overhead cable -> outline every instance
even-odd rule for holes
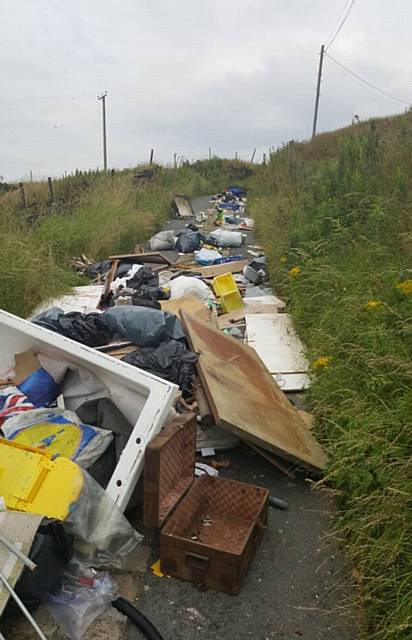
[[[347,67],[332,56],[327,53],[325,55],[329,58],[336,64],[348,73],[357,79],[364,84],[378,92],[394,100],[405,104],[409,106],[412,106],[412,101],[408,101],[393,95],[380,88],[364,79],[354,72]]]
[[[335,32],[332,37],[330,35],[326,43],[325,48],[326,52],[329,49],[337,37],[346,21],[347,20],[352,9],[355,3],[355,0],[351,0],[349,5],[347,8],[347,2],[346,2],[342,13],[344,13],[343,17],[338,26]]]

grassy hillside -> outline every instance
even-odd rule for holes
[[[400,640],[412,637],[412,334],[412,112],[403,116],[371,122],[333,133],[318,136],[313,142],[302,144],[292,142],[271,156],[270,163],[259,171],[252,184],[251,211],[257,222],[258,238],[269,256],[272,283],[278,293],[287,299],[300,335],[310,354],[314,382],[307,395],[310,407],[316,416],[316,431],[331,456],[325,483],[333,487],[338,501],[335,535],[344,542],[352,565],[357,595],[365,607],[364,637],[376,640]]]
[[[70,258],[83,253],[93,259],[104,258],[113,253],[131,251],[136,243],[142,243],[161,227],[162,223],[170,214],[170,204],[174,194],[202,195],[221,189],[222,181],[229,180],[240,164],[215,159],[176,169],[158,168],[154,180],[143,186],[136,186],[133,180],[134,170],[119,172],[114,175],[92,172],[75,175],[54,182],[56,204],[49,203],[47,183],[29,183],[25,185],[27,207],[23,206],[19,191],[15,190],[0,194],[0,221],[2,232],[0,247],[0,307],[18,315],[25,316],[41,301],[64,292],[71,285],[80,284],[81,280],[69,268]]]

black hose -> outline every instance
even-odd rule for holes
[[[127,616],[132,623],[141,630],[148,640],[163,640],[162,637],[150,621],[129,602],[123,598],[119,597],[111,603],[118,611]]]

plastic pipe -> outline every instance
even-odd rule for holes
[[[118,611],[127,616],[132,623],[139,628],[148,640],[163,640],[162,637],[150,621],[129,602],[123,598],[118,598],[111,603]]]

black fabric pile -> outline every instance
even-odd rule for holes
[[[148,347],[137,350],[123,357],[122,360],[132,365],[142,369],[178,385],[182,391],[184,397],[190,396],[192,391],[192,382],[195,371],[195,366],[198,359],[196,354],[186,349],[183,343],[172,339],[162,342],[159,346],[154,348]]]
[[[106,345],[110,341],[113,336],[113,331],[108,323],[104,314],[96,313],[83,314],[79,312],[74,312],[64,313],[63,310],[57,307],[52,308],[35,316],[32,320],[34,324],[38,325],[90,347],[94,347]]]

